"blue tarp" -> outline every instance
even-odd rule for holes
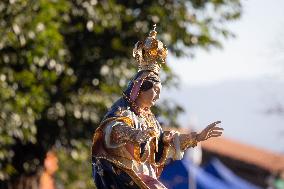
[[[203,169],[207,172],[219,179],[223,180],[230,185],[237,187],[241,189],[260,189],[260,188],[250,183],[234,174],[234,173],[221,162],[217,159],[213,159],[210,163],[206,165]]]
[[[189,189],[189,175],[194,178],[196,185],[196,189],[261,189],[252,184],[237,176],[218,160],[216,159],[212,160],[207,166],[203,168],[195,166],[188,160],[185,159],[181,161],[175,161],[166,166],[160,178],[161,181],[170,189]]]

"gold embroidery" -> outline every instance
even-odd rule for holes
[[[149,160],[150,164],[155,164],[155,142],[156,138],[153,138],[150,142],[150,155]]]
[[[180,137],[180,142],[181,150],[184,151],[189,148],[192,147],[198,146],[197,145],[198,141],[196,139],[196,134],[197,133],[193,132],[189,134],[181,134]]]
[[[167,161],[170,149],[171,146],[169,145],[164,145],[162,156],[160,160],[158,160],[160,161],[156,163],[156,166],[159,167],[164,166],[164,165],[166,162]]]
[[[112,121],[118,121],[126,123],[128,126],[133,127],[134,127],[134,125],[133,121],[130,117],[124,116],[120,117],[113,117],[105,119],[99,126],[99,128],[103,129],[107,124],[108,123],[110,123]]]
[[[138,144],[134,145],[134,155],[133,153],[134,157],[134,161],[135,160],[139,162],[141,162],[140,156],[140,152],[141,148],[140,150],[140,145],[136,145]]]
[[[94,137],[94,141],[96,141],[98,137],[102,137],[104,127],[112,121],[123,122],[119,125],[113,127],[111,134],[111,140],[116,143],[120,143],[129,142],[134,145],[134,157],[130,158],[124,157],[124,153],[120,152],[118,153],[107,152],[109,159],[104,155],[96,156],[96,158],[102,158],[107,160],[115,164],[119,168],[127,173],[135,182],[140,188],[145,189],[149,188],[134,171],[129,165],[135,161],[139,164],[143,162],[149,162],[152,166],[156,167],[156,172],[157,176],[159,176],[168,158],[171,143],[165,143],[161,159],[156,164],[155,159],[155,153],[158,149],[158,139],[160,135],[161,126],[157,123],[156,119],[152,113],[146,115],[140,116],[140,123],[146,126],[145,128],[135,129],[134,118],[127,117],[119,117],[111,118],[104,120],[100,126],[96,131]],[[148,147],[146,146],[141,158],[140,157],[141,152],[140,143],[148,141],[149,145]],[[119,155],[121,158],[128,159],[129,163],[120,160]],[[115,173],[119,175],[119,170],[115,168]],[[119,112],[117,113],[123,114],[123,112]],[[116,150],[115,148],[111,151]],[[122,109],[118,111],[123,111]]]
[[[125,143],[127,142],[131,142],[135,145],[138,145],[146,141],[151,137],[148,131],[142,131],[138,129],[134,129],[128,126],[120,124],[114,127],[113,128],[111,134],[112,141],[117,144]]]
[[[100,128],[97,128],[94,134],[93,140],[93,144],[95,144],[100,137],[102,136],[102,132]]]
[[[125,122],[128,126],[133,127],[134,126],[133,121],[131,118],[127,117],[119,117],[114,120],[116,121],[120,121]]]

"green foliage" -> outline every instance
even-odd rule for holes
[[[54,146],[57,150],[60,161],[60,169],[57,175],[57,182],[66,188],[91,188],[90,148],[92,135],[104,113],[121,94],[122,90],[135,71],[134,61],[131,57],[132,49],[136,41],[146,36],[154,22],[158,23],[158,31],[159,37],[167,46],[171,53],[177,56],[194,55],[195,49],[200,48],[220,47],[219,38],[233,36],[231,32],[225,29],[225,22],[239,18],[241,11],[241,6],[239,0],[173,1],[161,0],[157,1],[137,0],[130,1],[110,0],[106,1],[88,0],[5,0],[0,2],[0,146],[0,180],[7,181],[22,174],[32,174],[37,172],[41,167],[46,152]],[[176,118],[183,108],[167,102],[160,109],[154,110],[171,124],[176,126]],[[176,77],[168,66],[165,70],[165,84],[169,86],[177,84]]]
[[[90,148],[91,143],[85,143],[85,141],[72,140],[71,142],[74,147],[75,148],[70,148],[68,149],[64,148],[57,152],[59,160],[64,160],[66,161],[61,161],[59,165],[59,169],[60,171],[56,178],[57,182],[57,187],[60,188],[76,189],[95,188],[93,182],[93,180],[89,177],[91,177],[90,166]]]

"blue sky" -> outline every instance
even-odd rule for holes
[[[168,59],[169,64],[180,77],[181,83],[179,90],[173,90],[162,93],[163,98],[170,98],[174,99],[185,106],[186,113],[179,118],[181,123],[185,128],[190,124],[199,130],[204,127],[209,123],[216,120],[223,120],[222,126],[225,128],[225,136],[246,143],[273,151],[284,153],[284,114],[266,114],[267,110],[272,109],[280,104],[284,105],[284,1],[278,0],[250,0],[248,1],[242,1],[244,11],[241,19],[228,25],[231,30],[236,34],[236,38],[224,41],[222,50],[212,49],[209,53],[202,50],[198,51],[194,59],[187,58],[177,59],[170,55]]]
[[[283,62],[284,58],[284,1],[280,0],[251,0],[247,1],[242,1],[244,11],[241,19],[227,25],[238,37],[227,40],[223,42],[223,50],[213,49],[209,52],[201,51],[203,50],[198,51],[194,59],[188,59],[186,58],[178,60],[171,56],[170,55],[168,61],[173,69],[180,75],[183,82],[190,85],[197,85],[208,84],[221,81],[235,79],[251,79],[259,77],[274,76],[280,76],[281,72],[280,71],[284,72]],[[186,74],[183,70],[186,69]],[[280,63],[282,60],[282,66]]]

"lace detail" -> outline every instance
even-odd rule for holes
[[[189,148],[192,147],[198,146],[197,145],[198,141],[196,139],[196,135],[197,133],[195,132],[193,132],[189,134],[182,134],[178,137],[180,138],[181,150],[184,151]]]

